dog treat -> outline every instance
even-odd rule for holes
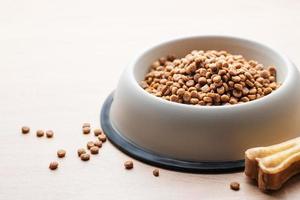
[[[154,169],[153,171],[153,175],[156,177],[160,176],[159,175],[159,169]]]
[[[89,141],[87,144],[87,148],[90,149],[91,149],[91,147],[95,146],[93,141]]]
[[[98,154],[99,152],[99,147],[95,146],[94,146],[90,148],[91,154]]]
[[[133,168],[133,162],[129,160],[130,161],[126,161],[124,164],[125,169],[129,169],[128,170]]]
[[[30,128],[27,126],[23,126],[21,130],[23,134],[26,134],[30,132]]]
[[[36,132],[36,136],[39,137],[43,137],[44,135],[44,131],[42,130],[37,130]]]
[[[275,190],[280,189],[283,184],[290,178],[300,172],[300,137],[278,144],[270,146],[264,147],[260,147],[248,149],[245,153],[245,174],[249,177],[257,180],[259,189],[263,191],[268,190]]]
[[[186,104],[199,105],[222,105],[243,103],[257,99],[267,95],[271,93],[281,85],[276,82],[276,70],[273,66],[266,68],[261,64],[253,60],[247,60],[241,55],[233,55],[225,51],[218,51],[214,50],[202,51],[195,50],[184,57],[175,59],[174,56],[163,57],[152,63],[149,73],[146,74],[145,79],[140,83],[141,87],[151,94],[169,101]]]
[[[86,153],[84,153],[80,155],[81,160],[84,161],[88,161],[90,158],[90,154]]]
[[[87,151],[83,148],[81,148],[77,150],[77,153],[79,157],[83,154],[87,153],[85,152]]]
[[[98,140],[96,141],[94,141],[94,145],[100,148],[102,147],[102,141]]]
[[[54,161],[49,164],[49,169],[52,170],[56,170],[58,167],[58,162]]]
[[[101,142],[105,142],[106,140],[106,135],[104,134],[102,134],[98,136],[98,138]]]
[[[90,123],[83,123],[82,128],[89,127],[90,128],[91,127]]]
[[[82,128],[83,134],[89,134],[90,132],[90,127],[84,127]]]
[[[61,149],[57,151],[57,155],[60,159],[61,158],[65,157],[66,153],[66,151],[62,149]]]
[[[102,134],[102,130],[98,128],[96,129],[94,129],[94,135],[97,136],[101,135]]]
[[[237,182],[233,182],[230,184],[230,188],[233,190],[238,191],[240,188],[240,184]]]
[[[52,138],[54,136],[54,132],[51,130],[47,130],[46,133],[46,137],[48,138]]]

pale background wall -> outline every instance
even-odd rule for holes
[[[1,0],[0,5],[0,184],[0,200],[65,199],[183,199],[300,199],[300,180],[299,176],[291,180],[281,191],[268,195],[259,192],[256,187],[248,181],[242,173],[212,175],[188,174],[162,170],[159,179],[152,176],[153,167],[135,161],[135,169],[131,171],[123,171],[123,163],[128,157],[106,142],[100,154],[94,157],[87,163],[80,162],[76,156],[76,149],[84,145],[90,137],[81,135],[81,124],[86,121],[91,122],[95,128],[99,126],[98,116],[101,105],[105,98],[115,87],[120,73],[133,57],[143,49],[160,41],[184,35],[211,34],[227,34],[250,38],[274,46],[287,54],[296,64],[300,65],[299,49],[300,1],[294,0],[260,0],[242,1],[236,0],[218,1],[214,0],[204,1],[141,1],[136,0],[120,1],[105,1],[55,0],[43,1],[33,0],[21,1],[13,0],[7,1]],[[24,136],[18,132],[23,124],[29,125],[34,131],[38,128],[53,129],[56,134],[54,140],[38,139],[33,134]],[[65,148],[68,156],[61,161],[60,168],[53,173],[47,169],[49,162],[56,159],[55,153],[58,148]],[[237,192],[231,191],[228,186],[231,181],[241,181],[241,190]]]

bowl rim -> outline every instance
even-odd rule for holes
[[[148,98],[161,104],[165,104],[171,106],[175,106],[178,108],[182,108],[186,109],[193,108],[194,110],[199,109],[204,110],[208,109],[210,110],[237,109],[246,108],[252,105],[256,105],[269,102],[272,98],[278,98],[285,88],[287,88],[291,81],[293,72],[296,68],[286,55],[274,48],[260,42],[246,38],[234,36],[226,35],[195,35],[191,36],[187,36],[179,37],[160,42],[145,49],[134,58],[127,68],[129,72],[129,77],[132,82],[134,87],[144,95]],[[204,38],[211,39],[215,38],[240,41],[253,44],[264,48],[276,54],[283,61],[284,65],[287,69],[286,76],[282,83],[280,87],[270,94],[261,98],[251,101],[243,103],[231,105],[226,105],[218,106],[220,105],[204,106],[200,106],[180,103],[168,101],[162,98],[157,97],[149,93],[142,88],[139,83],[136,79],[134,75],[134,71],[138,61],[144,56],[155,49],[172,43],[179,42],[186,40],[198,39],[199,38]]]

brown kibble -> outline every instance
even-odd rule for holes
[[[238,191],[240,188],[240,184],[237,182],[233,182],[230,184],[230,188],[235,191]]]
[[[156,177],[160,176],[159,175],[159,169],[154,169],[153,171],[153,175]]]
[[[96,129],[94,129],[94,135],[97,136],[102,134],[102,130],[98,128]]]
[[[227,103],[230,99],[228,95],[225,94],[221,96],[221,100],[222,102]]]
[[[90,148],[91,154],[98,154],[99,152],[99,147],[95,146],[94,146]]]
[[[94,141],[94,145],[100,148],[102,147],[102,141],[98,140],[96,141]]]
[[[98,136],[98,139],[102,142],[106,142],[106,135],[104,134],[102,134]]]
[[[84,161],[88,161],[90,158],[90,154],[86,153],[84,153],[80,155],[81,160]]]
[[[80,158],[81,155],[86,153],[86,150],[83,148],[81,148],[77,150],[78,155]]]
[[[57,155],[60,159],[61,158],[65,157],[66,153],[66,151],[62,149],[61,149],[57,151]]]
[[[129,160],[130,161],[126,161],[124,164],[125,169],[129,169],[128,170],[133,168],[133,162]]]
[[[36,135],[38,137],[43,137],[44,135],[44,131],[42,130],[37,130]]]
[[[46,133],[46,137],[48,138],[52,138],[54,136],[54,132],[51,130],[47,130]]]
[[[91,147],[95,146],[93,141],[89,141],[87,144],[87,148],[90,149],[91,149]]]
[[[224,51],[211,50],[205,51],[194,50],[184,57],[168,60],[164,57],[154,62],[144,80],[141,81],[141,87],[151,94],[169,101],[186,104],[195,105],[217,105],[238,104],[254,100],[265,96],[269,94],[280,86],[276,81],[276,71],[275,67],[270,67],[266,70],[263,65],[254,60],[246,60],[241,54],[234,55]]]
[[[23,134],[26,134],[30,132],[30,128],[27,126],[23,126],[21,130]]]
[[[83,134],[89,134],[90,132],[90,127],[83,127],[82,132],[83,130]]]
[[[83,124],[82,128],[89,127],[90,128],[91,127],[90,123],[83,123]]]
[[[58,167],[58,162],[54,161],[49,164],[49,169],[52,170],[56,170]]]

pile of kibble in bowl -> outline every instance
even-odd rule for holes
[[[214,105],[229,105],[247,102],[258,99],[271,93],[281,85],[276,80],[276,68],[273,66],[266,67],[254,60],[247,60],[241,55],[233,55],[225,51],[207,50],[209,51],[195,50],[182,58],[177,58],[174,56],[168,56],[160,58],[151,65],[150,70],[146,75],[144,80],[141,83],[142,88],[154,95],[169,101],[186,104],[209,106]]]

